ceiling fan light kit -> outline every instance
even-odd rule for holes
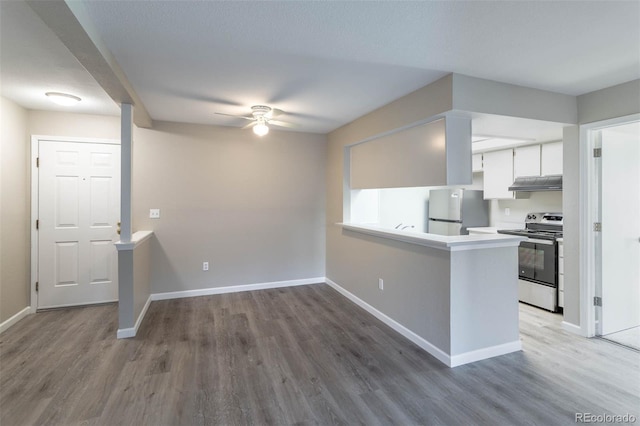
[[[264,121],[265,120],[261,120],[254,126],[253,127],[253,131],[255,135],[262,136],[268,134],[269,130],[269,128]]]
[[[289,123],[280,121],[272,120],[274,116],[284,113],[280,110],[271,108],[271,107],[263,105],[256,105],[251,107],[251,116],[226,114],[224,113],[217,113],[215,114],[240,118],[252,121],[242,129],[252,128],[254,133],[259,136],[263,136],[269,133],[269,124],[278,126],[291,128],[296,126]]]

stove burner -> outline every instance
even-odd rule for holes
[[[528,213],[526,216],[525,225],[525,229],[520,229],[498,230],[498,233],[521,236],[532,238],[542,239],[554,241],[558,238],[563,238],[563,215],[560,213]]]

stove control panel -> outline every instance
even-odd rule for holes
[[[536,223],[553,225],[562,226],[563,224],[563,213],[539,213],[533,212],[535,213],[527,213],[525,223]]]

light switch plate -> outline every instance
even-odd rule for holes
[[[150,209],[150,212],[149,217],[153,219],[160,218],[160,209]]]

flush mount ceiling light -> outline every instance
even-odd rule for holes
[[[81,101],[79,97],[69,94],[57,92],[48,92],[44,94],[53,102],[59,105],[68,106],[74,105]]]

